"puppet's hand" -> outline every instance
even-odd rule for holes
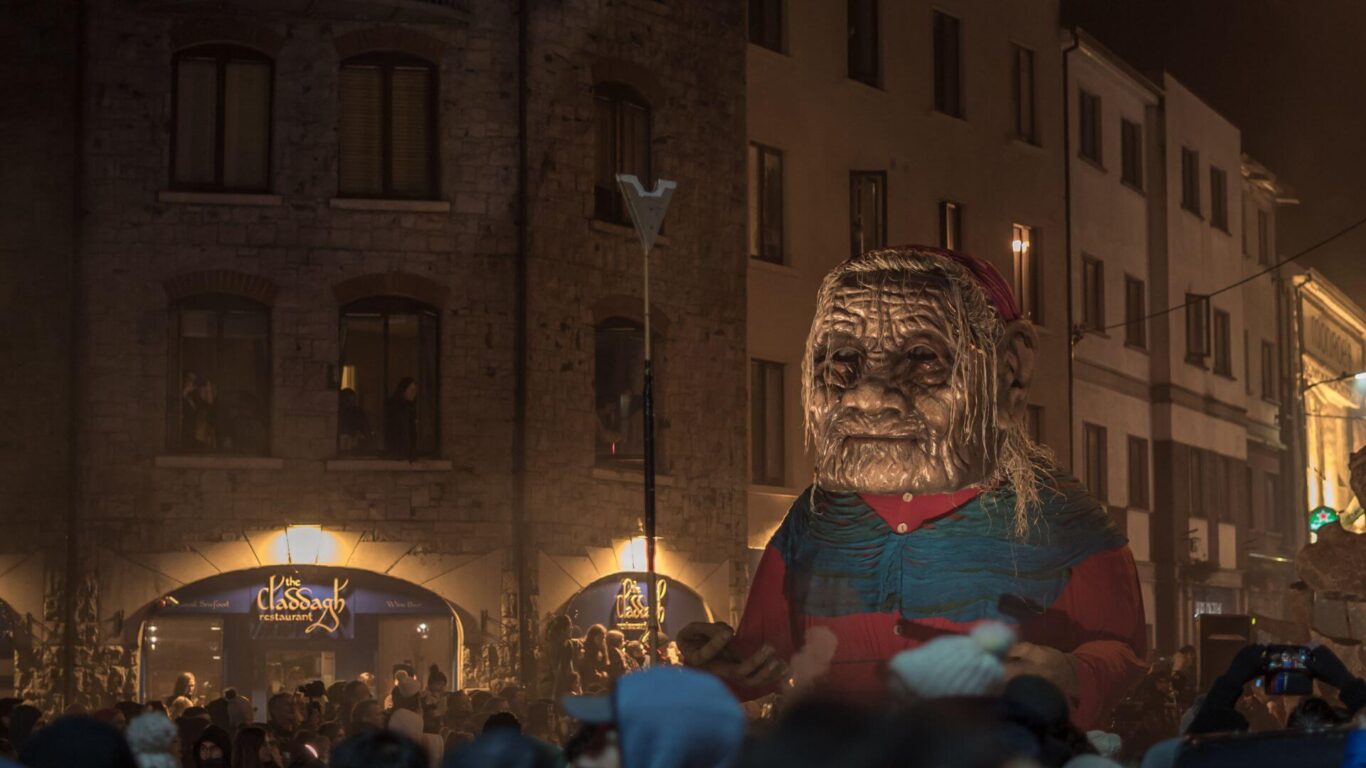
[[[738,659],[729,644],[735,633],[726,623],[695,622],[683,627],[676,639],[686,665],[702,669],[739,686],[755,688],[768,687],[790,676],[789,666],[769,645],[765,645],[747,659]]]
[[[1019,676],[1032,675],[1044,678],[1059,688],[1069,701],[1077,701],[1080,696],[1080,686],[1073,656],[1053,648],[1026,642],[1021,642],[1013,646],[1008,653],[1006,661],[1007,677],[1012,679]]]

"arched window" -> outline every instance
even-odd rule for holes
[[[629,224],[628,214],[615,178],[617,174],[632,174],[638,176],[647,189],[653,187],[651,155],[651,107],[638,92],[621,83],[604,82],[594,88],[596,132],[595,218],[614,223]]]
[[[438,316],[436,310],[425,304],[401,297],[377,297],[358,300],[343,307],[341,315],[341,375],[339,384],[338,447],[339,455],[365,455],[409,459],[438,455],[438,381]]]
[[[240,296],[221,294],[199,294],[179,300],[171,306],[171,383],[168,445],[174,452],[265,455],[269,452],[271,393],[270,309],[265,305]]]
[[[348,197],[434,199],[438,194],[436,135],[437,115],[436,100],[437,86],[436,70],[432,63],[412,55],[396,53],[370,53],[344,60],[340,70],[339,194]]]
[[[615,464],[629,466],[644,466],[644,413],[643,409],[644,375],[644,333],[642,325],[634,320],[621,317],[608,317],[595,325],[595,365],[596,459],[598,464]],[[664,355],[660,335],[655,331],[652,345],[653,391],[655,422],[655,452],[657,468],[662,470],[664,466],[661,436],[664,410],[661,385]]]
[[[268,56],[246,47],[227,45],[206,45],[183,49],[174,55],[173,127],[172,138],[172,186],[182,189],[257,192],[270,190],[271,109],[274,65]]]

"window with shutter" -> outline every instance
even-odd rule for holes
[[[616,174],[636,175],[646,188],[653,188],[651,107],[637,92],[621,83],[599,83],[594,89],[596,134],[595,218],[612,223],[629,224],[629,217],[616,181]]]
[[[437,197],[436,96],[436,74],[433,65],[414,57],[398,54],[368,54],[345,61],[340,72],[339,159],[339,192],[342,196],[411,199],[431,199]]]
[[[273,65],[269,57],[240,46],[213,45],[195,47],[178,52],[174,58],[174,88],[171,183],[174,188],[210,191],[264,192],[270,188],[271,112]]]

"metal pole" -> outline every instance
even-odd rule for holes
[[[655,467],[653,424],[652,357],[650,287],[650,246],[644,246],[644,379],[643,383],[644,433],[644,518],[648,583],[648,609],[647,630],[649,635],[647,647],[648,661],[653,664],[658,655],[659,612],[656,563]]]

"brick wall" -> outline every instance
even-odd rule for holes
[[[492,0],[475,3],[466,23],[389,25],[309,19],[151,15],[117,0],[92,0],[89,7],[84,254],[79,463],[85,580],[94,582],[97,549],[141,553],[186,551],[191,544],[241,538],[242,531],[304,522],[364,532],[367,538],[416,543],[421,551],[451,553],[509,551],[511,532],[516,141],[515,4]],[[668,450],[670,484],[660,489],[660,532],[675,550],[743,563],[745,454],[744,277],[744,44],[742,7],[722,0],[670,5],[647,0],[584,0],[537,8],[532,27],[530,128],[531,232],[528,463],[531,546],[569,555],[639,532],[641,485],[630,476],[594,474],[592,306],[609,295],[639,296],[639,247],[630,233],[592,225],[592,73],[605,60],[644,65],[654,84],[655,171],[681,183],[668,218],[669,244],[657,251],[654,287],[659,311],[670,317],[660,434]],[[335,456],[339,297],[368,282],[416,286],[440,296],[440,455],[449,471],[334,471],[326,463]],[[227,280],[271,302],[271,451],[278,468],[158,466],[167,451],[168,297]],[[272,189],[280,204],[232,205],[168,201],[173,49],[209,35],[241,40],[275,54]],[[451,202],[448,212],[350,210],[336,208],[338,61],[378,41],[439,55],[440,198]],[[64,328],[60,225],[47,227],[52,276],[25,270],[34,332],[4,355],[26,366],[22,385],[5,399],[33,423],[1,471],[29,474],[35,445],[60,470],[67,440],[38,416],[61,413],[60,381],[68,359],[65,345],[42,346]],[[133,689],[131,657],[96,619],[100,596],[92,586],[82,592],[90,616],[82,636],[82,684],[92,701]],[[48,111],[31,115],[32,157],[61,158],[60,99]],[[506,645],[515,643],[515,575],[508,570],[502,620]],[[54,505],[36,493],[17,518],[36,532]],[[5,270],[24,264],[18,253],[6,253]],[[22,201],[24,191],[6,183],[3,194]],[[735,601],[743,590],[743,568],[736,568]]]

